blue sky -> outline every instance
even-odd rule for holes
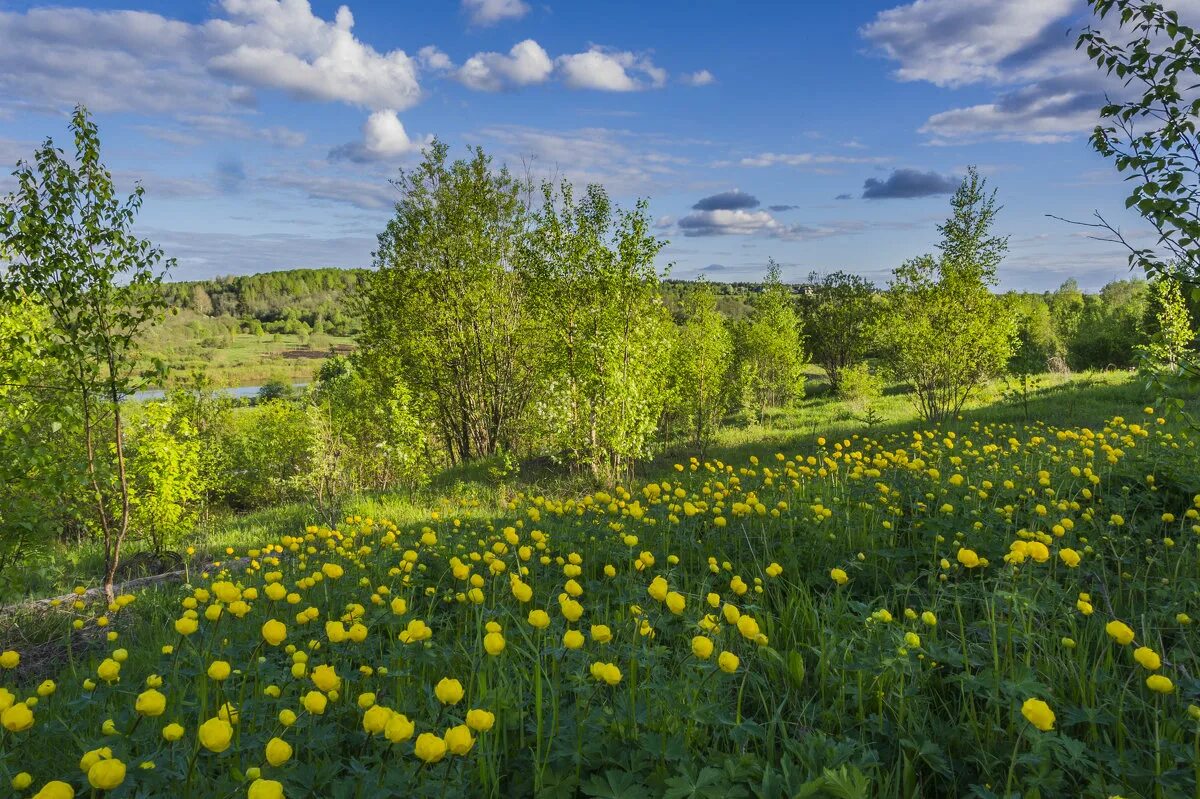
[[[1071,276],[1091,290],[1128,275],[1124,252],[1046,214],[1086,220],[1097,209],[1136,237],[1145,231],[1123,208],[1124,189],[1112,166],[1090,150],[1086,141],[1105,93],[1122,91],[1073,50],[1074,34],[1088,19],[1083,0],[931,0],[839,3],[498,0],[328,3],[299,0],[220,0],[216,2],[100,2],[60,6],[0,1],[0,161],[11,166],[48,135],[67,145],[67,114],[77,101],[89,105],[101,127],[106,161],[125,187],[140,178],[148,194],[138,228],[178,259],[177,277],[187,279],[301,266],[365,266],[396,195],[387,180],[419,159],[421,145],[436,134],[461,154],[475,143],[516,168],[531,158],[536,175],[602,182],[623,205],[646,196],[675,278],[758,279],[772,256],[790,280],[842,268],[883,283],[895,265],[933,248],[955,179],[974,163],[1000,193],[999,232],[1011,234],[1011,253],[1000,269],[1003,288],[1050,290]],[[1200,19],[1199,1],[1173,4]]]

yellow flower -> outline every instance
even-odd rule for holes
[[[327,664],[323,664],[313,669],[311,675],[311,680],[317,688],[327,693],[337,689],[340,684],[340,680],[333,666]]]
[[[75,792],[73,787],[65,782],[56,780],[46,783],[31,799],[73,799]]]
[[[1073,568],[1077,567],[1081,561],[1081,557],[1078,552],[1070,548],[1059,549],[1059,557],[1068,567]]]
[[[201,744],[207,749],[215,753],[222,753],[229,748],[233,734],[233,727],[228,721],[218,718],[211,718],[198,727],[198,737]]]
[[[549,615],[544,610],[538,609],[534,609],[528,615],[528,621],[530,625],[538,629],[544,629],[549,625],[550,621]]]
[[[21,772],[14,776],[10,783],[11,787],[17,791],[22,791],[29,787],[32,783],[32,776],[27,772]]]
[[[328,702],[327,697],[319,691],[314,690],[307,693],[302,699],[302,704],[307,711],[314,715],[321,715],[325,712]]]
[[[141,693],[137,698],[135,704],[135,708],[136,712],[143,716],[154,717],[162,715],[165,710],[167,702],[165,695],[158,691],[152,688]]]
[[[164,727],[161,734],[164,740],[171,742],[179,740],[183,736],[185,731],[182,725],[175,723],[170,723]]]
[[[755,619],[748,615],[741,615],[737,622],[737,627],[741,635],[746,639],[753,640],[759,635],[760,631],[759,626]]]
[[[596,680],[604,682],[610,686],[614,686],[620,683],[622,679],[622,674],[618,666],[612,663],[593,662],[590,668],[591,674]]]
[[[277,767],[285,763],[290,760],[293,754],[293,749],[291,745],[281,738],[275,736],[266,744],[265,751],[265,757],[268,763],[273,767]]]
[[[97,676],[106,682],[111,683],[118,681],[121,667],[120,663],[110,658],[106,658],[97,668]]]
[[[691,641],[691,650],[696,657],[702,659],[706,659],[711,656],[714,646],[713,641],[709,638],[705,636],[694,636]]]
[[[1022,714],[1033,726],[1042,731],[1051,731],[1054,727],[1056,716],[1045,701],[1034,698],[1029,698],[1023,704],[1021,710]]]
[[[223,681],[228,678],[231,672],[231,667],[228,662],[218,660],[210,664],[207,671],[208,676],[212,679],[218,681]]]
[[[20,657],[19,653],[13,650],[7,650],[0,654],[0,668],[9,669],[14,669],[20,664]]]
[[[287,632],[286,626],[281,622],[272,618],[263,624],[261,630],[261,634],[264,640],[269,644],[273,646],[278,646],[286,638]]]
[[[1156,671],[1161,667],[1162,663],[1159,655],[1148,647],[1142,646],[1134,650],[1134,659],[1144,668],[1150,671]]]
[[[449,752],[455,755],[464,756],[469,753],[474,744],[475,740],[471,733],[471,729],[465,725],[458,725],[447,730],[444,736],[444,741]]]
[[[401,743],[411,738],[415,730],[415,725],[404,714],[398,713],[393,713],[386,724],[384,732],[386,738],[392,743]]]
[[[718,665],[721,670],[726,673],[733,673],[738,669],[740,662],[739,658],[731,652],[727,651],[722,651],[718,657]]]
[[[384,732],[392,714],[391,710],[381,705],[374,705],[367,709],[364,715],[362,724],[365,732],[372,735],[376,735]]]
[[[686,602],[684,596],[677,592],[670,592],[666,595],[665,602],[668,609],[672,614],[679,615],[685,608]]]
[[[565,648],[574,650],[582,647],[585,642],[585,638],[583,634],[576,630],[567,630],[563,636],[563,644]]]
[[[467,726],[478,732],[487,732],[493,728],[495,721],[495,716],[492,712],[482,709],[475,708],[468,711],[465,720]]]
[[[126,765],[117,758],[100,760],[91,766],[87,773],[88,782],[94,788],[100,790],[111,790],[119,786],[124,781],[126,774]]]
[[[37,689],[36,693],[37,693],[39,697],[46,697],[55,693],[57,686],[53,680],[47,679],[42,682]]]
[[[606,625],[594,625],[590,626],[590,631],[593,641],[603,644],[612,641],[612,633],[610,628]]]
[[[970,549],[964,548],[960,548],[957,553],[956,560],[966,568],[971,569],[978,567],[981,562],[977,553]]]
[[[1153,691],[1165,694],[1172,693],[1174,690],[1173,682],[1167,677],[1163,675],[1155,674],[1149,676],[1146,680],[1147,687]]]
[[[449,678],[444,678],[439,681],[435,688],[435,695],[442,704],[453,705],[461,701],[464,695],[464,690],[460,680]]]
[[[937,618],[935,614],[930,611],[924,611],[920,617],[923,623],[928,626],[933,627],[937,625]]]
[[[248,789],[247,795],[248,799],[284,799],[283,785],[280,782],[273,780],[258,778],[251,783]]]
[[[777,577],[783,572],[783,568],[780,564],[773,562],[766,567],[765,572],[769,577]]]
[[[195,618],[189,617],[183,617],[175,621],[174,626],[176,632],[183,636],[188,636],[196,632],[198,628],[198,622]]]
[[[849,579],[848,574],[843,569],[834,567],[830,572],[830,576],[833,581],[839,585],[845,585]]]
[[[0,725],[7,731],[16,733],[29,730],[34,725],[34,716],[29,707],[23,703],[17,703],[0,713]]]
[[[502,633],[498,632],[489,632],[484,636],[483,643],[484,648],[487,654],[494,656],[499,655],[504,650],[506,643]]]
[[[294,711],[288,708],[285,708],[279,712],[278,717],[279,722],[285,727],[290,727],[296,723],[298,717]]]
[[[426,763],[437,763],[445,757],[448,747],[445,740],[435,734],[427,732],[418,736],[414,746],[414,755]]]
[[[1129,626],[1118,620],[1114,620],[1107,623],[1105,629],[1107,634],[1120,645],[1128,645],[1134,640],[1134,632]]]

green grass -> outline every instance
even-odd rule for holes
[[[251,549],[257,567],[195,577],[193,593],[176,587],[148,592],[122,611],[85,607],[77,633],[61,621],[27,620],[47,644],[6,682],[21,697],[46,673],[58,674],[59,690],[35,705],[36,726],[0,739],[0,781],[28,769],[37,787],[53,777],[86,786],[77,764],[83,753],[105,744],[130,770],[112,796],[243,796],[257,768],[289,797],[447,796],[736,797],[1168,797],[1196,795],[1200,729],[1188,706],[1200,698],[1200,655],[1189,618],[1199,618],[1200,455],[1196,434],[1142,412],[1149,401],[1127,376],[1089,376],[1048,390],[1026,411],[984,397],[947,426],[914,425],[902,397],[884,398],[881,423],[867,432],[837,404],[815,397],[757,427],[725,432],[705,465],[675,454],[650,463],[627,489],[597,490],[578,477],[533,472],[502,482],[482,464],[451,471],[419,495],[357,499],[336,529],[298,530],[303,507],[207,530],[202,546]],[[418,753],[465,720],[470,707],[496,714],[493,728],[475,733],[471,752],[423,765]],[[208,752],[195,733],[227,701],[239,710],[235,739],[225,753]],[[138,720],[133,701],[150,674],[162,676],[167,714]],[[1105,631],[1118,618],[1163,662],[1150,670]],[[117,684],[88,686],[102,658],[118,646],[128,651]],[[268,765],[262,751],[273,736],[295,748],[289,763]],[[482,649],[486,623],[499,625],[507,646],[495,657]],[[272,618],[287,626],[286,644],[266,646],[259,631]],[[462,703],[440,701],[435,688],[444,678],[461,681]],[[192,605],[203,615],[194,636],[174,632]],[[169,720],[184,725],[185,738],[166,745],[158,733]],[[215,659],[236,669],[225,683],[205,675]],[[1022,712],[1033,699],[1047,702],[1054,728],[1041,730],[1049,716]],[[403,642],[419,621],[433,630],[426,644]],[[1145,680],[1152,673],[1172,679],[1171,693],[1157,693]],[[314,677],[318,663],[336,670],[338,690]],[[323,713],[306,711],[318,689],[328,698]],[[531,625],[530,609],[548,611],[546,629]],[[532,593],[525,602],[509,583],[516,574]],[[712,656],[699,656],[696,635],[713,642]],[[361,642],[341,639],[351,624],[360,624]],[[567,631],[583,632],[582,647],[567,646]],[[294,727],[279,723],[281,710],[298,713]],[[275,539],[285,557],[258,551]],[[577,593],[581,618],[562,598]],[[610,643],[591,630],[607,624]],[[121,735],[102,734],[107,719]]]

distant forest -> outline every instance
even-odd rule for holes
[[[239,332],[257,335],[273,334],[356,336],[362,326],[353,297],[371,270],[331,268],[296,269],[167,284],[170,302],[195,314],[221,320],[227,328],[236,325]],[[1084,293],[1073,278],[1051,293],[1013,292],[1007,294],[1018,310],[1020,337],[1035,341],[1039,352],[1058,358],[1071,369],[1130,367],[1135,361],[1134,347],[1143,342],[1154,323],[1146,317],[1153,313],[1145,280],[1114,281],[1095,293]],[[716,296],[717,309],[731,321],[746,317],[752,309],[751,299],[762,289],[762,282],[704,282]],[[698,281],[666,279],[661,285],[664,302],[675,317],[681,316],[685,297]],[[820,281],[814,275],[811,282],[786,284],[800,302]],[[1192,307],[1192,318],[1197,318],[1200,307]]]

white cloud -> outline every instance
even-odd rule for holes
[[[308,0],[222,0],[218,7],[225,16],[194,24],[147,12],[90,10],[78,8],[32,9],[26,12],[0,12],[0,95],[31,98],[57,106],[83,102],[96,111],[227,111],[253,103],[255,89],[278,89],[304,99],[342,102],[372,109],[409,107],[420,99],[415,62],[401,50],[380,53],[354,36],[352,13],[343,5],[331,22],[313,14]]]
[[[1018,55],[1064,16],[1079,9],[1078,0],[975,0],[967,4],[957,0],[917,0],[912,3],[880,12],[873,21],[861,29],[861,34],[890,58],[899,63],[894,75],[902,81],[927,81],[939,86],[956,86],[983,81],[1007,79],[1009,68],[1003,64],[1006,60]],[[1060,34],[1067,30],[1063,23]]]
[[[786,229],[769,212],[738,209],[718,209],[705,211],[696,211],[685,216],[678,221],[677,226],[685,236],[742,235],[765,234],[778,235]]]
[[[631,52],[617,52],[594,46],[586,52],[559,56],[556,60],[556,65],[564,83],[571,88],[621,92],[663,87],[666,81],[666,71],[654,65],[648,57],[637,55]],[[630,73],[640,73],[640,78]]]
[[[314,15],[308,0],[222,0],[221,5],[231,19],[210,21],[204,28],[220,52],[208,60],[213,71],[252,85],[283,90],[301,98],[342,102],[374,109],[406,109],[421,98],[414,60],[399,49],[382,54],[353,36],[354,17],[347,6],[340,6],[332,23]]]
[[[418,59],[422,67],[437,72],[445,72],[453,69],[453,63],[447,55],[435,46],[431,45],[420,48],[418,52]]]
[[[529,12],[530,8],[523,0],[462,0],[462,9],[468,13],[471,23],[480,26],[489,26],[508,19],[518,19],[524,16]]]
[[[902,81],[925,81],[938,86],[953,87],[976,84],[994,87],[997,93],[991,101],[946,110],[932,115],[921,128],[932,144],[956,144],[973,141],[1000,140],[1046,143],[1077,138],[1093,129],[1106,98],[1128,97],[1129,91],[1117,76],[1106,76],[1075,46],[1076,34],[1085,25],[1092,25],[1119,42],[1128,36],[1118,31],[1117,14],[1096,21],[1082,0],[976,0],[968,4],[953,0],[917,0],[880,13],[859,32],[883,54],[898,64],[893,76]],[[1168,4],[1185,16],[1200,14],[1200,1],[1174,0]]]
[[[859,164],[882,163],[888,159],[880,157],[852,156],[844,156],[806,152],[802,153],[783,153],[765,152],[757,155],[741,158],[738,164],[745,167],[770,167],[777,166],[808,167],[817,167],[840,164]]]
[[[690,86],[699,87],[709,85],[715,82],[715,77],[708,69],[702,69],[692,73],[687,73],[681,76],[680,81]]]
[[[364,123],[362,134],[362,141],[340,146],[331,152],[330,156],[332,160],[345,159],[358,162],[382,160],[392,160],[419,150],[431,140],[427,137],[419,140],[412,139],[408,134],[398,116],[396,111],[388,109],[373,112]]]
[[[541,83],[548,79],[553,69],[553,63],[544,49],[534,40],[526,39],[513,46],[507,55],[494,52],[480,52],[468,59],[454,74],[457,80],[472,89],[486,91],[497,91],[502,89]]]

